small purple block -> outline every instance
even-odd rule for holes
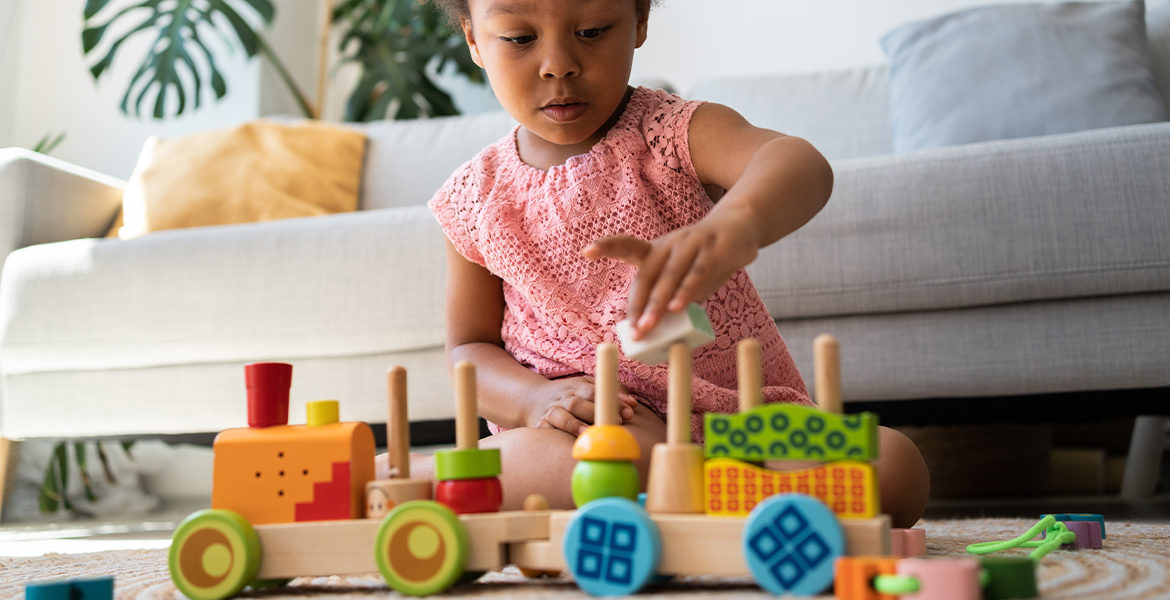
[[[1062,545],[1060,549],[1098,549],[1103,548],[1100,523],[1093,521],[1063,521],[1064,525],[1071,531],[1076,534],[1076,539],[1071,543]],[[1046,532],[1041,535],[1046,538]]]

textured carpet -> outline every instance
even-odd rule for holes
[[[1041,599],[1170,599],[1170,524],[1109,522],[1103,550],[1057,550],[1043,559],[1038,570]],[[22,598],[25,582],[78,577],[114,575],[116,599],[182,599],[171,583],[165,564],[165,550],[133,550],[90,554],[55,554],[34,558],[0,558],[0,598]],[[927,530],[928,556],[962,556],[967,543],[1010,539],[1026,531],[1035,522],[1016,518],[930,521],[919,525]],[[585,597],[568,578],[528,580],[511,568],[485,575],[480,581],[451,588],[442,598],[483,597],[548,598]],[[264,598],[383,598],[396,595],[376,576],[362,577],[299,578],[284,588],[246,593],[243,597]],[[687,578],[645,590],[641,597],[672,596],[734,598],[771,598],[746,579],[706,578]]]

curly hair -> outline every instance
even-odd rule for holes
[[[458,29],[464,21],[470,19],[469,0],[426,0],[437,6],[447,15],[452,27]],[[652,5],[657,4],[659,0],[635,0],[639,12],[643,12],[648,13]]]

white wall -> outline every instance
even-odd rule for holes
[[[222,103],[206,102],[200,111],[177,120],[161,122],[128,118],[117,109],[131,66],[128,54],[95,86],[80,50],[81,0],[0,0],[0,145],[32,145],[48,131],[66,131],[67,139],[53,154],[64,159],[120,177],[129,176],[143,141],[152,133],[168,137],[234,125],[266,114],[298,114],[280,83],[257,63],[245,64],[241,52],[221,65],[228,79],[229,95]],[[886,31],[900,23],[974,5],[1017,0],[663,0],[651,15],[649,39],[635,57],[634,81],[663,79],[685,93],[699,79],[719,76],[793,72],[869,64],[884,60],[877,39]],[[269,37],[311,99],[315,101],[317,69],[316,52],[321,6],[317,0],[277,0],[277,24]],[[326,118],[337,119],[344,97],[344,85],[334,85],[327,94]],[[468,108],[491,107],[480,98],[472,98]]]
[[[203,109],[190,116],[163,122],[124,116],[118,109],[125,84],[135,68],[130,55],[141,52],[142,44],[124,44],[114,68],[96,85],[88,71],[89,60],[83,58],[80,39],[83,3],[78,0],[15,0],[20,3],[16,20],[0,29],[16,24],[19,62],[11,88],[5,87],[4,95],[15,95],[10,129],[5,137],[0,137],[0,146],[31,146],[47,132],[65,131],[67,139],[52,153],[57,157],[119,177],[128,177],[144,140],[151,135],[171,137],[193,132],[238,124],[258,115],[258,64],[245,64],[241,53],[219,64],[228,79],[229,93],[224,102],[214,103],[208,88]],[[128,0],[118,0],[114,6],[129,4]]]
[[[636,55],[633,76],[635,80],[661,78],[671,82],[681,93],[691,89],[696,81],[713,77],[798,72],[872,64],[885,61],[878,40],[887,31],[904,22],[928,17],[979,4],[1021,2],[1028,0],[662,0],[651,13],[647,41]]]

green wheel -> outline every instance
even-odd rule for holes
[[[255,579],[260,565],[261,552],[259,538],[249,523],[237,513],[226,510],[207,509],[191,514],[176,528],[168,555],[168,566],[174,583],[178,590],[193,600],[218,600],[235,596]]]
[[[387,514],[378,530],[375,542],[375,558],[379,571],[392,589],[407,595],[427,595],[443,592],[463,576],[469,553],[469,538],[464,525],[450,509],[436,502],[424,500],[404,502]]]

